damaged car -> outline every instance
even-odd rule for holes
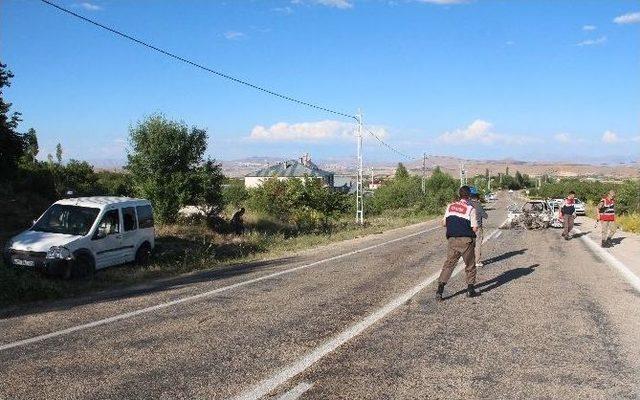
[[[546,200],[529,200],[521,206],[514,204],[508,208],[508,214],[506,222],[502,227],[504,229],[546,229],[550,227],[558,228],[562,226],[562,221],[559,217],[558,209],[558,205]]]

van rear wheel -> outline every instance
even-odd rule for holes
[[[135,264],[143,266],[148,265],[151,257],[151,246],[146,242],[140,246],[136,252],[135,259]]]

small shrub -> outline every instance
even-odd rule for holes
[[[623,215],[617,217],[617,222],[622,230],[633,233],[640,233],[640,213],[635,213],[631,214]]]

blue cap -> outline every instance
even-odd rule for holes
[[[477,195],[478,193],[477,189],[475,188],[477,187],[471,186],[470,189],[470,194],[473,195]]]

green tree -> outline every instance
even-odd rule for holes
[[[409,173],[403,163],[398,163],[397,170],[396,168],[395,175],[395,179],[400,179],[398,180],[410,178],[409,177]]]
[[[299,207],[304,189],[302,181],[298,179],[279,180],[278,178],[274,177],[264,180],[259,187],[250,190],[250,195],[249,204],[250,208],[264,215],[273,217],[281,221],[287,222],[290,221],[293,211]]]
[[[190,177],[190,191],[188,203],[196,206],[205,213],[207,219],[211,219],[220,213],[224,207],[224,200],[221,186],[224,180],[224,176],[220,165],[211,160],[208,160],[201,165],[195,168]]]
[[[243,206],[249,197],[249,193],[246,189],[243,181],[235,179],[223,186],[222,192],[225,205],[230,205],[236,208]]]
[[[72,159],[66,164],[68,165],[59,168],[61,176],[62,188],[63,193],[59,193],[62,195],[68,190],[72,191],[77,195],[86,196],[95,195],[97,191],[97,178],[92,165],[85,161],[81,161]]]
[[[10,80],[15,76],[7,69],[5,64],[0,63],[0,182],[4,181],[8,181],[15,175],[18,163],[24,152],[24,147],[22,135],[17,132],[17,128],[20,121],[20,113],[16,112],[9,112],[12,104],[5,101],[4,96],[4,88],[10,86]]]
[[[154,207],[156,218],[161,222],[174,222],[179,208],[195,199],[213,199],[212,194],[206,195],[197,191],[203,187],[196,182],[203,182],[203,175],[214,174],[213,161],[207,160],[208,167],[204,162],[204,153],[206,149],[207,131],[195,127],[189,128],[185,123],[172,121],[161,115],[152,115],[130,129],[130,137],[131,151],[128,155],[127,170],[131,172],[135,193],[151,201]],[[220,190],[218,185],[212,190]],[[213,179],[210,175],[207,179]]]
[[[35,129],[31,128],[23,135],[23,146],[24,148],[23,161],[27,163],[32,163],[36,161],[36,158],[39,152],[39,148],[37,136]]]
[[[118,196],[125,196],[130,197],[134,196],[132,174],[124,172],[100,171],[96,173],[96,177],[97,193],[101,195]]]
[[[56,161],[58,164],[62,164],[63,155],[63,151],[62,147],[60,143],[57,143],[56,147],[56,151],[55,155],[56,157]]]

